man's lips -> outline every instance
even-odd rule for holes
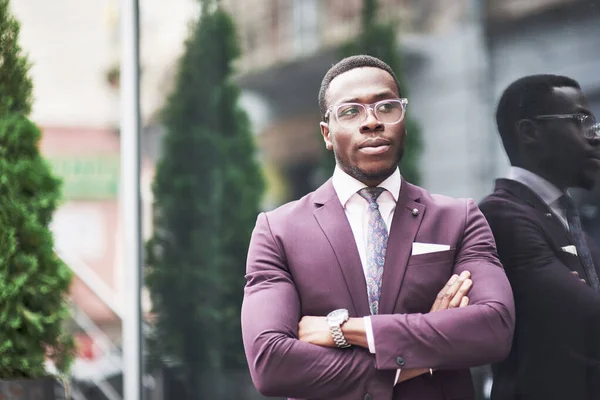
[[[595,170],[596,170],[600,169],[600,156],[596,156],[595,155],[588,157],[584,162],[587,168],[592,168]]]
[[[389,146],[390,144],[391,143],[387,140],[382,138],[374,138],[366,140],[359,145],[359,149],[370,148],[374,148],[384,146]]]
[[[359,146],[359,151],[364,154],[372,155],[376,155],[385,153],[390,147],[390,142],[382,138],[372,138],[374,139],[369,139],[363,142]]]
[[[387,145],[382,145],[374,147],[363,147],[358,150],[364,154],[373,155],[383,154],[389,149],[390,145],[389,144]]]

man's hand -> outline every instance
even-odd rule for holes
[[[572,274],[576,276],[576,277],[580,279],[581,282],[586,283],[586,281],[584,279],[580,278],[580,277],[577,271],[571,271]]]
[[[470,272],[465,271],[459,276],[455,274],[451,277],[447,283],[438,294],[430,312],[434,312],[452,308],[460,308],[468,306],[469,302],[467,295],[472,286],[472,281],[470,278]],[[423,374],[430,373],[430,369],[424,368],[418,369],[402,369],[398,379],[398,383],[406,381]]]
[[[438,294],[430,312],[440,311],[453,308],[466,307],[469,303],[469,299],[467,295],[472,286],[472,282],[468,271],[464,271],[460,276],[454,274]],[[325,317],[311,316],[304,316],[299,323],[298,340],[325,347],[337,348],[337,347],[331,335],[329,326]],[[363,347],[368,348],[366,341],[362,319],[358,318],[352,318],[342,326],[344,326],[345,336],[349,343]]]
[[[448,309],[468,306],[469,302],[467,295],[471,288],[473,283],[470,277],[470,272],[464,271],[459,275],[461,276],[453,275],[438,294],[430,312],[434,312]]]
[[[333,340],[326,317],[306,316],[299,321],[299,333],[298,331],[299,340],[305,342],[325,347],[329,347],[336,348],[337,346]]]

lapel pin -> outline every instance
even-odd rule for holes
[[[544,214],[546,215],[546,217],[550,218],[553,216],[551,215],[553,214],[549,213]]]
[[[418,216],[419,214],[419,210],[417,208],[413,208],[412,211],[412,215],[414,216]]]

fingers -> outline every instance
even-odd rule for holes
[[[466,296],[464,296],[461,301],[459,307],[460,308],[468,306],[469,302],[469,298]]]
[[[448,308],[456,308],[460,306],[462,302],[463,299],[472,287],[472,280],[470,279],[465,279],[462,284],[459,288],[457,292],[449,303]]]
[[[457,280],[459,275],[453,274],[446,284],[440,291],[437,295],[434,303],[430,311],[431,312],[437,311],[439,308],[443,299],[444,299],[445,294],[454,284]]]
[[[467,271],[463,271],[458,278],[450,287],[443,296],[442,300],[440,304],[439,309],[445,309],[449,308],[450,303],[461,288],[467,279],[470,278],[470,273]]]
[[[461,276],[453,275],[444,287],[438,294],[430,312],[433,312],[446,309],[459,307],[462,303],[462,299],[469,291],[472,286],[472,282],[470,279],[470,272],[464,271],[459,275]]]
[[[583,283],[587,282],[583,279],[581,278],[580,277],[577,271],[572,271],[570,272],[578,278],[580,278],[580,279]]]

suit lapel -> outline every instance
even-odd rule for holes
[[[360,316],[370,315],[365,278],[355,239],[343,208],[334,190],[330,180],[315,192],[315,203],[317,207],[314,212],[314,216],[329,242],[333,250],[353,303],[355,315]]]
[[[564,225],[559,219],[551,210],[547,205],[543,204],[546,209],[535,209],[547,229],[550,233],[550,236],[556,239],[560,243],[574,243],[571,235]]]
[[[402,284],[406,270],[408,261],[412,251],[412,244],[417,233],[425,212],[425,206],[418,202],[420,195],[419,191],[412,185],[403,180],[397,204],[395,209],[387,245],[386,256],[382,281],[382,291],[380,300],[379,311],[382,314],[389,314],[393,313]]]
[[[532,190],[522,183],[506,179],[498,179],[496,182],[496,190],[504,190],[509,192],[516,197],[533,208],[538,215],[548,233],[548,235],[554,242],[554,246],[561,247],[568,243],[572,245],[575,243],[570,233],[556,215],[555,216],[550,207]],[[594,250],[595,246],[591,242],[588,236],[585,237],[591,252],[595,267],[597,272],[600,273],[600,261],[598,254],[594,255]],[[580,258],[577,256],[578,272],[585,275],[585,269]],[[573,270],[574,266],[567,263],[567,266]]]

